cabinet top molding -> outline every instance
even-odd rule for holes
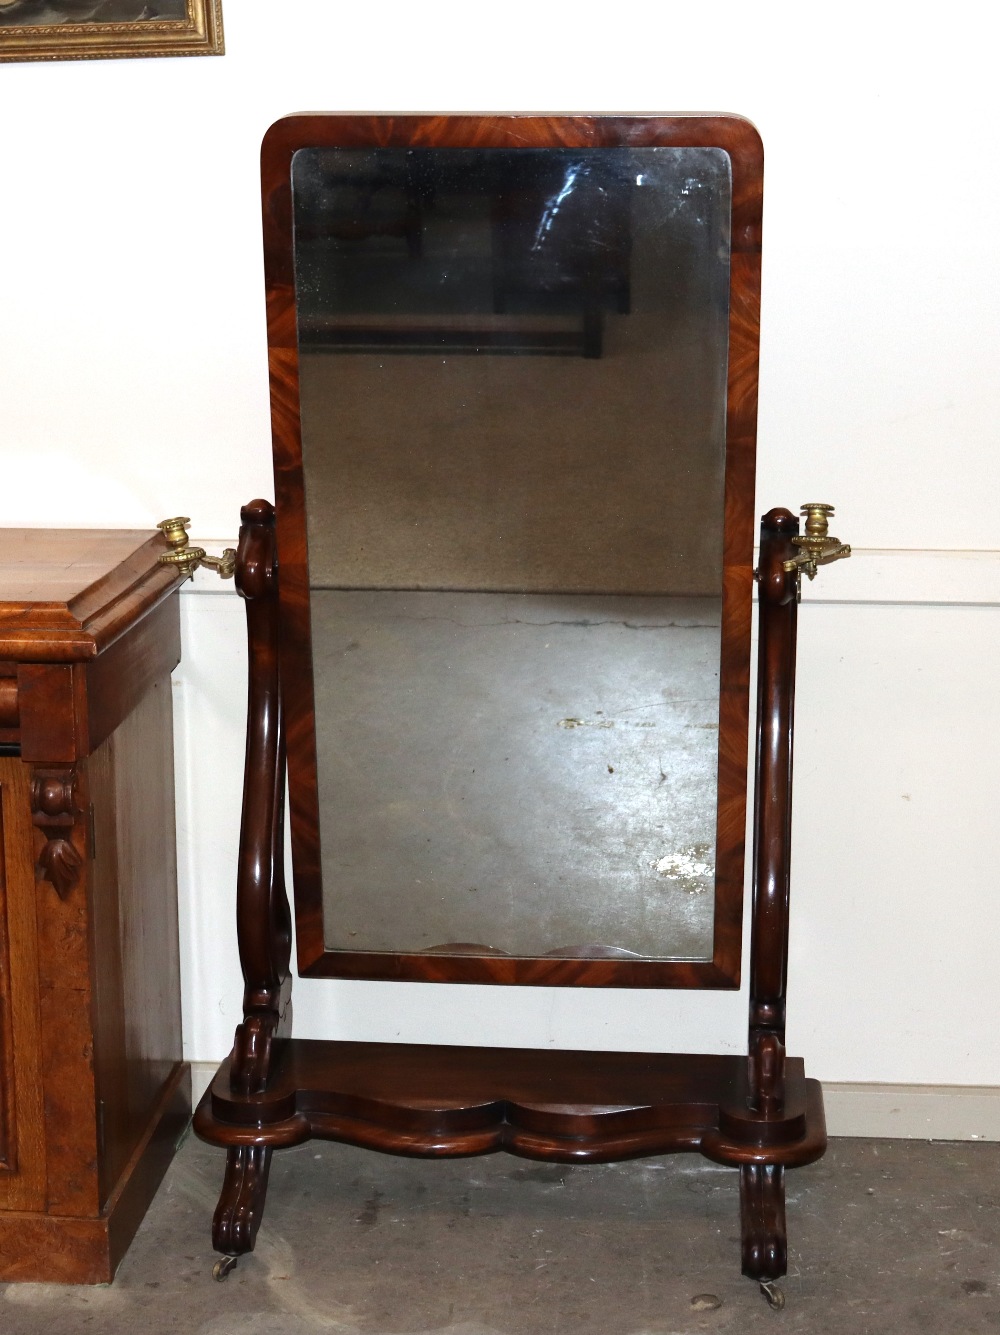
[[[159,564],[158,558],[167,548],[163,533],[138,530],[64,529],[0,529],[0,659],[37,662],[73,662],[96,658],[128,628],[154,608],[185,577],[174,568]]]

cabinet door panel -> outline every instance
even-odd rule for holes
[[[41,1049],[38,991],[33,835],[29,803],[29,770],[19,759],[0,757],[0,1208],[11,1210],[37,1210],[45,1207],[44,1120],[39,1056]]]

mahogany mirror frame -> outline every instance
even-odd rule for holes
[[[221,1065],[194,1116],[195,1133],[227,1151],[224,1180],[213,1222],[216,1279],[225,1279],[239,1256],[253,1250],[264,1209],[272,1151],[320,1138],[408,1156],[442,1158],[503,1152],[550,1163],[597,1163],[691,1151],[739,1171],[741,1266],[776,1309],[785,1301],[775,1282],[787,1271],[784,1173],[819,1158],[827,1146],[822,1091],[785,1049],[795,658],[800,577],[850,551],[827,533],[827,505],[809,505],[804,536],[793,513],[777,507],[762,517],[757,584],[759,611],[754,839],[746,1054],[635,1053],[302,1039],[291,1037],[290,914],[283,881],[283,807],[287,734],[296,877],[307,876],[297,888],[300,972],[315,975],[616,986],[734,986],[738,982],[745,798],[760,236],[760,143],[753,128],[737,117],[523,118],[293,118],[276,124],[264,142],[264,176],[272,393],[278,511],[263,499],[245,505],[234,574],[247,611],[249,654],[248,732],[235,916],[245,996],[232,1052]],[[452,147],[614,145],[724,147],[733,163],[733,190],[720,765],[727,853],[738,867],[738,895],[716,915],[716,956],[710,963],[426,956],[356,956],[350,973],[340,952],[324,952],[319,911],[315,768],[304,513],[298,415],[296,327],[291,252],[290,155],[305,142],[314,146],[445,144]]]
[[[749,121],[735,115],[579,116],[338,116],[299,113],[276,122],[265,135],[261,155],[267,326],[276,500],[281,698],[286,734],[298,969],[306,977],[633,988],[735,989],[740,985],[748,770],[747,761],[759,328],[763,153],[759,136]],[[715,904],[712,957],[704,960],[536,957],[483,954],[403,953],[328,950],[324,939],[306,521],[299,397],[299,370],[293,244],[292,157],[301,148],[378,148],[711,148],[725,150],[731,162],[732,190],[727,392]]]

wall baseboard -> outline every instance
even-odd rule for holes
[[[1000,1141],[1000,1086],[967,1086],[841,1083],[824,1082],[823,1087],[829,1135],[833,1137],[904,1138],[950,1141]],[[191,1062],[193,1097],[196,1104],[207,1088],[217,1068],[217,1063]]]
[[[192,1107],[195,1109],[208,1087],[218,1067],[218,1063],[210,1062],[192,1061],[190,1065],[192,1082]]]
[[[1000,1141],[1000,1087],[934,1085],[825,1083],[823,1087],[829,1134],[833,1136],[964,1141]]]

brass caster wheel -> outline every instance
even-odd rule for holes
[[[779,1311],[785,1307],[785,1296],[783,1291],[774,1280],[761,1280],[759,1283],[760,1291],[767,1301],[772,1310]]]
[[[222,1256],[216,1262],[213,1268],[212,1274],[214,1279],[219,1282],[225,1281],[232,1270],[236,1267],[238,1259],[236,1256]]]

